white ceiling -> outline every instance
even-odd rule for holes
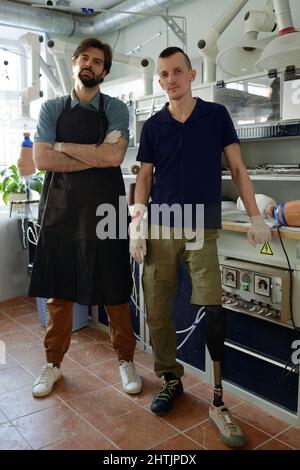
[[[51,8],[55,9],[69,13],[73,13],[80,14],[81,12],[81,8],[93,8],[96,14],[100,9],[108,9],[120,3],[120,0],[68,0],[70,1],[64,0],[52,0],[53,6]],[[32,5],[44,6],[47,7],[47,0],[17,0],[17,3]],[[6,0],[9,1],[14,1],[12,0]]]

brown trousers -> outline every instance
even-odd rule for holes
[[[61,363],[65,354],[69,347],[71,339],[73,315],[73,301],[54,299],[48,299],[47,305],[48,307],[48,322],[44,342],[47,362],[54,363]],[[118,305],[106,305],[105,307],[109,320],[109,330],[112,343],[119,360],[132,361],[134,354],[136,343],[133,331],[130,314],[129,304],[120,304]]]

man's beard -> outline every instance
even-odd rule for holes
[[[99,75],[97,76],[94,75],[93,77],[82,76],[82,70],[79,74],[79,77],[82,83],[85,87],[90,88],[94,87],[102,82],[102,76]]]

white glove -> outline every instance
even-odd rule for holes
[[[121,132],[117,130],[114,130],[112,131],[106,135],[105,139],[104,139],[103,143],[108,144],[113,144],[117,143],[119,139],[121,136]]]
[[[58,152],[62,152],[62,146],[64,142],[55,142],[53,146],[53,150]]]
[[[134,222],[129,223],[129,230],[130,242],[129,249],[131,256],[139,263],[143,263],[144,257],[147,253],[147,249],[146,244],[143,222],[137,224]]]
[[[271,240],[271,231],[270,229],[265,223],[260,215],[256,215],[258,216],[254,216],[250,217],[251,221],[251,226],[247,234],[248,241],[255,247],[257,243],[262,244],[266,242]]]
[[[144,219],[146,220],[147,216],[146,212],[148,207],[141,203],[135,203],[134,205],[130,205],[129,207],[129,211],[132,219],[137,225]]]
[[[138,263],[142,263],[145,256],[147,252],[146,242],[148,226],[147,221],[147,208],[144,204],[136,203],[129,207],[129,212],[132,217],[132,221],[129,226],[129,230],[130,242],[129,250],[131,255]]]

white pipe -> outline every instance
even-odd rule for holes
[[[203,38],[199,40],[198,45],[200,53],[203,58],[204,62],[204,68],[208,70],[204,70],[204,83],[208,83],[216,80],[216,58],[218,53],[217,42],[219,37],[236,16],[245,5],[248,0],[234,0],[232,4],[228,7],[222,15],[208,31]]]
[[[45,62],[41,56],[40,58],[40,64],[42,72],[44,73],[52,88],[56,95],[60,95],[62,91],[61,87],[58,81],[55,77],[50,67]]]
[[[276,25],[274,19],[273,11],[269,13],[266,9],[263,11],[252,10],[247,13],[247,18],[245,21],[244,35],[251,32],[269,32],[273,31]],[[252,39],[256,39],[253,36]]]
[[[142,72],[143,85],[144,89],[144,95],[153,95],[153,79],[155,64],[152,58],[148,57],[131,56],[123,54],[114,54],[113,58],[113,62],[133,66],[139,68]]]
[[[274,8],[278,23],[279,32],[284,29],[289,28],[294,28],[292,17],[291,13],[289,0],[273,0]]]
[[[212,61],[207,57],[205,57],[203,63],[203,82],[206,83],[210,83],[216,80],[216,63]]]
[[[24,44],[25,48],[29,50],[31,55],[31,85],[22,91],[22,99],[28,103],[40,98],[41,94],[40,87],[40,45],[39,36],[35,34],[31,33],[27,33],[20,37],[19,41]]]
[[[65,59],[58,56],[54,55],[54,59],[57,69],[59,75],[60,81],[63,91],[64,94],[70,94],[73,85],[72,84],[68,67],[67,67]]]
[[[220,36],[245,5],[248,1],[249,0],[234,0],[234,1],[225,11],[216,22],[213,27],[217,32],[218,32]]]
[[[58,73],[60,81],[61,86],[64,94],[69,94],[72,88],[72,82],[70,74],[69,69],[66,64],[66,60],[67,52],[70,48],[70,44],[57,38],[47,41],[48,50],[53,56]]]

